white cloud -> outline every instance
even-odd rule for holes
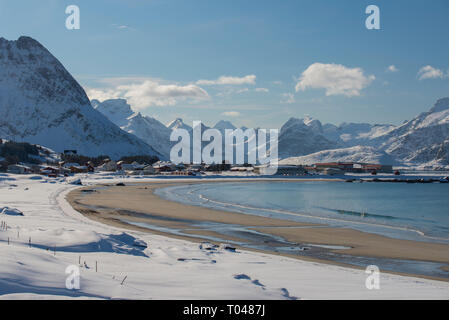
[[[172,84],[161,84],[160,82],[152,80],[142,80],[144,81],[118,84],[111,88],[100,89],[92,88],[87,88],[86,91],[90,99],[96,99],[103,101],[107,99],[120,98],[126,98],[135,110],[141,110],[151,106],[171,106],[176,104],[180,101],[191,100],[196,101],[208,99],[209,97],[208,93],[203,89],[193,84],[184,85]]]
[[[234,111],[229,111],[221,113],[221,115],[231,117],[239,117],[241,115],[240,112]]]
[[[283,93],[282,96],[286,99],[281,100],[281,103],[291,104],[295,102],[295,98],[293,94],[291,93]]]
[[[337,95],[344,95],[348,97],[359,96],[361,90],[367,87],[375,78],[373,75],[365,76],[361,68],[349,68],[339,64],[330,64],[314,63],[307,68],[302,74],[295,88],[297,92],[301,90],[303,91],[309,88],[321,88],[326,90],[326,96]]]
[[[239,94],[240,93],[248,92],[250,90],[247,88],[242,88],[244,89],[240,89],[235,92]]]
[[[269,89],[265,88],[256,88],[255,91],[258,92],[265,92],[265,93],[269,92]]]
[[[256,76],[254,75],[249,75],[242,77],[222,76],[215,80],[198,80],[195,84],[202,85],[234,85],[251,84],[255,84]]]
[[[132,31],[136,30],[136,29],[128,25],[124,24],[120,25],[121,24],[112,24],[113,27],[120,30],[134,30]]]
[[[433,67],[429,65],[423,67],[419,70],[417,75],[419,80],[429,79],[442,78],[444,77],[444,72],[439,69]]]
[[[387,69],[388,72],[397,72],[400,70],[394,65],[390,65]]]

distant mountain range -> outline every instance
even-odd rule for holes
[[[60,152],[64,150],[76,150],[81,154],[92,156],[106,154],[116,159],[125,155],[154,155],[167,160],[174,142],[170,142],[170,135],[173,129],[181,128],[191,131],[191,127],[178,118],[166,125],[153,118],[134,111],[125,99],[114,99],[101,102],[97,100],[89,101],[83,89],[55,57],[37,41],[28,37],[21,37],[15,41],[10,41],[0,38],[0,138],[39,144]],[[338,126],[331,124],[322,124],[319,120],[308,117],[303,119],[291,118],[281,127],[279,137],[279,155],[283,163],[294,163],[309,164],[322,161],[355,161],[449,169],[449,98],[444,98],[437,101],[430,110],[399,126],[387,124],[345,123]],[[235,125],[228,121],[220,120],[213,127],[223,132],[227,129],[236,129]],[[203,124],[202,130],[209,128]]]
[[[284,159],[283,163],[312,163],[319,158],[327,159],[327,161],[347,161],[351,159],[365,159],[365,162],[377,162],[434,168],[449,168],[449,98],[443,98],[438,100],[430,110],[419,115],[413,119],[398,126],[384,124],[350,123],[344,123],[339,126],[328,124],[323,125],[317,120],[292,118],[282,127],[279,142],[280,157]],[[368,148],[352,148],[357,146],[370,147]],[[325,150],[329,152],[319,152]]]

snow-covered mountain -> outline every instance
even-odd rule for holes
[[[279,136],[279,156],[281,159],[285,158],[305,155],[324,150],[330,149],[334,149],[340,146],[338,142],[332,141],[326,138],[323,134],[321,123],[317,120],[313,120],[309,118],[302,119],[290,118],[281,128]]]
[[[58,60],[45,48],[37,41],[29,37],[21,37],[15,41],[10,41],[0,38],[0,137],[17,141],[24,141],[37,144],[44,145],[58,152],[68,149],[77,150],[79,154],[90,156],[106,154],[113,158],[118,158],[124,155],[142,154],[159,155],[153,148],[138,138],[123,131],[91,106],[90,102],[83,89]]]
[[[167,124],[167,128],[171,129],[169,130],[182,129],[186,129],[187,131],[191,131],[192,129],[193,128],[186,124],[185,124],[181,118],[178,118],[174,120]]]
[[[449,168],[449,98],[443,98],[438,100],[432,108],[427,112],[422,113],[415,118],[399,126],[384,124],[373,125],[365,123],[344,123],[339,126],[328,124],[323,125],[317,120],[307,119],[290,119],[282,128],[279,143],[280,155],[282,159],[295,157],[299,155],[307,155],[309,156],[292,159],[288,159],[284,161],[304,162],[315,161],[352,161],[377,162],[393,164],[403,163],[412,166]],[[334,143],[336,147],[327,147],[328,143],[322,139],[323,135],[330,142]],[[315,148],[321,148],[326,151],[317,153],[307,152]],[[385,158],[386,154],[390,158]]]
[[[327,124],[323,125],[323,135],[330,140],[339,142],[339,144],[349,147],[359,145],[372,145],[374,139],[396,128],[394,125],[384,124],[353,123],[347,123],[345,122],[340,125],[336,126],[332,124]]]
[[[299,157],[292,157],[281,160],[279,164],[306,165],[311,165],[316,163],[331,162],[349,162],[372,163],[376,163],[394,165],[398,165],[397,161],[395,160],[389,155],[383,151],[380,151],[373,147],[365,146],[355,146],[355,147],[335,149],[333,150],[326,150]]]
[[[108,118],[112,122],[120,127],[124,126],[128,124],[127,118],[133,115],[134,113],[130,106],[125,99],[111,99],[101,102],[97,100],[92,100],[91,104],[96,110],[100,112]]]
[[[415,118],[388,132],[372,141],[380,148],[400,160],[411,165],[416,165],[438,167],[449,167],[449,98],[443,98],[438,100],[432,108],[427,112],[422,113]]]
[[[213,128],[218,130],[223,134],[224,134],[226,129],[235,130],[236,128],[230,121],[222,120],[221,120],[217,122]]]
[[[125,99],[110,99],[102,102],[95,100],[91,101],[94,108],[102,113],[110,120],[117,125],[123,130],[138,137],[150,145],[162,155],[164,159],[168,159],[172,144],[170,141],[170,136],[171,130],[154,118],[148,116],[144,116],[139,112],[134,112]]]

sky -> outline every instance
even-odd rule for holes
[[[54,54],[82,86],[91,99],[126,98],[133,109],[166,123],[180,117],[188,124],[197,119],[211,126],[221,119],[232,121],[236,126],[279,128],[291,117],[314,117],[325,123],[359,122],[399,124],[429,109],[438,98],[449,96],[449,0],[420,1],[406,0],[339,1],[263,0],[78,0],[0,0],[0,36],[13,41],[22,35],[32,36]],[[80,9],[80,29],[66,29],[66,7],[74,4]],[[380,29],[367,29],[365,22],[370,15],[365,12],[369,4],[379,7]]]

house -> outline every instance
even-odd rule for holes
[[[53,167],[51,166],[47,166],[42,168],[41,167],[40,174],[49,176],[50,177],[55,177],[61,173],[61,172],[65,172],[70,169]]]
[[[354,168],[355,163],[351,162],[331,162],[327,163],[317,163],[314,165],[316,169],[316,171],[323,171],[330,168],[337,169],[347,172],[354,172],[355,166]]]
[[[237,167],[233,167],[229,170],[232,172],[253,172],[254,170],[254,168],[252,167],[243,167],[239,166]]]
[[[326,168],[321,171],[324,175],[344,175],[345,173],[346,172],[342,169],[338,168]]]
[[[142,171],[142,174],[145,175],[152,175],[156,173],[156,171],[154,167],[150,165],[145,167],[144,167]]]
[[[344,162],[330,162],[328,163],[318,163],[314,164],[315,170],[318,172],[323,172],[329,169],[337,169],[343,172],[356,173],[376,173],[380,172],[385,173],[392,173],[392,165],[370,164],[366,163]],[[338,171],[333,171],[336,172]]]
[[[7,170],[8,173],[15,174],[24,174],[31,173],[32,171],[30,167],[18,164],[11,164],[13,165],[8,165]]]
[[[371,164],[370,164],[362,164],[362,170],[363,168],[364,172],[371,173],[392,173],[393,171],[392,165]]]
[[[71,173],[85,173],[89,172],[89,170],[87,166],[81,166],[77,165],[79,166],[73,166],[69,167]]]
[[[99,171],[103,171],[112,172],[117,171],[118,167],[118,163],[109,159],[106,159],[103,164],[97,167],[98,172]]]
[[[176,165],[170,162],[166,161],[158,161],[152,165],[156,172],[164,172],[175,171],[176,169]]]
[[[277,168],[276,175],[292,176],[305,175],[306,171],[304,167],[300,165],[278,165]],[[266,165],[261,165],[254,167],[254,172],[258,174],[265,175],[271,175],[274,167],[269,167],[271,166],[264,164]],[[274,166],[275,169],[277,167],[275,166]]]
[[[202,164],[193,163],[188,166],[188,170],[191,172],[199,172],[203,170],[204,169],[204,165]]]
[[[74,163],[75,162],[71,163],[63,163],[62,166],[66,168],[70,168],[72,166],[77,166],[81,165],[78,163]]]

